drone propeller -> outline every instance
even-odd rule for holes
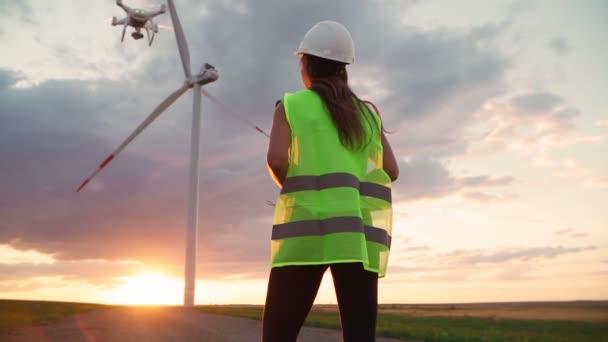
[[[157,27],[160,29],[171,31],[173,31],[173,27],[168,25],[161,24],[157,24]]]
[[[188,47],[183,30],[176,11],[173,1],[169,0],[168,2],[169,10],[173,23],[177,41],[177,43],[184,72],[186,78],[189,79],[191,78],[190,56]]]
[[[77,190],[78,193],[82,189],[104,168],[137,136],[161,114],[184,93],[189,89],[189,84],[185,84],[178,89],[161,102],[147,118],[128,136],[126,140],[103,161],[100,165],[80,186]]]

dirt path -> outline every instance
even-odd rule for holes
[[[192,309],[180,308],[153,308],[127,307],[98,310],[76,315],[53,324],[16,329],[11,331],[0,332],[0,341],[7,342],[25,341],[98,342],[119,342],[123,341],[152,342],[182,342],[193,341],[216,342],[260,342],[261,321],[198,312]],[[297,342],[332,342],[341,341],[340,331],[304,327]],[[399,340],[379,338],[376,342],[391,342]]]

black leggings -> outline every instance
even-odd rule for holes
[[[262,342],[295,342],[301,327],[307,316],[312,306],[326,269],[330,267],[340,311],[343,336],[344,342],[370,342],[375,341],[375,335],[377,311],[377,291],[378,277],[377,273],[365,271],[361,263],[338,263],[340,264],[275,267],[271,269],[263,318]]]

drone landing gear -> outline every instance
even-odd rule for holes
[[[148,39],[149,46],[151,46],[153,40],[155,35],[155,31],[154,30],[150,36],[150,31],[147,27],[145,28]]]
[[[138,32],[134,32],[130,35],[136,40],[143,38],[145,36],[142,33]]]

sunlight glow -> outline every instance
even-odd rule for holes
[[[161,273],[149,271],[130,277],[123,277],[119,278],[123,284],[109,291],[104,302],[112,304],[141,305],[178,305],[182,303],[183,287],[183,281],[165,275]]]

